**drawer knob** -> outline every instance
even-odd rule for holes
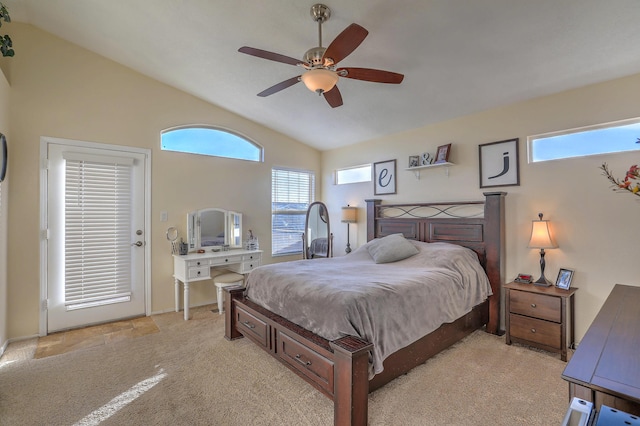
[[[228,262],[228,259],[225,259],[225,262]]]
[[[197,266],[201,266],[199,265],[201,264],[198,260],[197,265]]]
[[[253,268],[253,265],[251,264],[248,266],[251,268]]]
[[[197,275],[200,275],[201,273],[201,271],[197,271]]]
[[[256,326],[248,321],[243,322],[241,323],[247,327],[247,328],[254,329],[255,327]]]
[[[531,303],[531,307],[534,308],[536,308],[537,305],[535,303]]]
[[[296,354],[295,357],[296,361],[297,361],[302,364],[306,366],[310,366],[312,364],[311,361],[305,361],[301,358],[301,354]]]
[[[536,329],[534,328],[532,328],[531,331],[532,333],[536,333]]]

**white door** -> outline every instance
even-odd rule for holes
[[[43,139],[43,151],[47,155],[45,241],[46,257],[46,332],[50,332],[146,314],[147,268],[148,253],[145,224],[147,211],[145,190],[148,152],[116,146]]]

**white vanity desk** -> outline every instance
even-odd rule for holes
[[[174,259],[175,303],[175,310],[179,313],[179,283],[182,282],[184,287],[184,319],[189,320],[189,284],[193,282],[207,280],[212,278],[211,269],[216,268],[229,270],[241,274],[247,274],[254,268],[260,265],[262,252],[261,250],[232,249],[227,251],[212,252],[211,250],[201,254],[193,253],[186,255],[173,255]]]

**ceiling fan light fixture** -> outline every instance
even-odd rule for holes
[[[336,72],[321,68],[317,68],[305,72],[301,77],[302,81],[308,89],[319,94],[330,91],[336,84],[339,78]]]

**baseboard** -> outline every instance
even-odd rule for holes
[[[5,351],[8,346],[9,342],[8,340],[4,342],[4,343],[0,348],[0,358],[1,358]]]
[[[217,300],[213,299],[213,300],[205,302],[198,304],[190,304],[190,309],[191,309],[204,306],[212,305],[216,307],[217,309]],[[175,308],[170,308],[168,309],[156,311],[152,311],[150,315],[155,315],[168,313],[175,312]],[[180,312],[183,312],[183,309],[180,309]]]

